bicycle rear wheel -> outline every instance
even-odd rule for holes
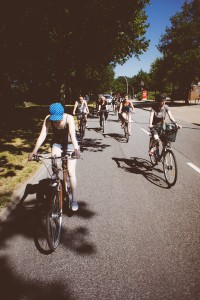
[[[60,207],[60,193],[57,189],[53,189],[50,197],[50,201],[48,211],[46,217],[46,229],[47,241],[50,249],[53,251],[57,248],[59,244],[61,231],[62,223],[62,213]],[[60,185],[60,188],[62,188],[62,185]]]
[[[149,155],[150,159],[151,162],[153,166],[157,165],[158,163],[158,159],[156,151],[153,151],[155,152],[151,155]],[[152,146],[151,147],[153,140],[152,136],[150,139],[149,146],[149,152],[151,150]]]
[[[164,152],[163,163],[163,167],[165,178],[169,186],[174,186],[177,180],[177,176],[178,172],[176,160],[174,153],[170,150],[166,150],[165,154]]]
[[[129,139],[128,126],[128,125],[125,121],[124,128],[124,133],[126,142],[128,143]]]

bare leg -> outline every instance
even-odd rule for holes
[[[67,163],[69,164],[67,165],[69,174],[70,182],[72,190],[72,194],[73,200],[76,200],[77,198],[76,187],[77,189],[77,182],[75,170],[76,166],[76,159],[69,159]]]

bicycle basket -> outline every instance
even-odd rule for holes
[[[173,125],[167,125],[166,128],[166,130],[163,130],[160,136],[161,141],[166,142],[175,142],[177,133],[177,128]]]

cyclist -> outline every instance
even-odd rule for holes
[[[61,151],[73,151],[74,158],[80,158],[80,151],[78,143],[76,139],[74,118],[71,115],[64,113],[64,108],[61,103],[54,103],[50,105],[49,110],[50,114],[45,117],[41,131],[34,148],[32,152],[28,155],[28,160],[32,160],[33,156],[36,155],[38,150],[45,140],[50,127],[52,128],[53,136],[51,146],[51,156],[61,156]],[[75,170],[76,164],[76,159],[69,159],[67,162],[67,166],[70,178],[70,184],[71,182],[73,200],[71,208],[74,211],[78,210],[78,204],[76,201],[76,192],[77,182]]]
[[[104,113],[105,118],[105,122],[107,122],[108,114],[108,104],[106,99],[103,95],[102,97],[101,95],[98,109],[100,118],[100,126],[102,129],[102,117]]]
[[[128,97],[127,93],[124,97],[124,99],[120,104],[119,113],[121,116],[121,127],[123,128],[126,119],[127,121],[128,119],[128,132],[131,137],[131,114],[134,113],[135,113],[135,111],[134,107],[132,103],[128,98]]]
[[[158,94],[156,97],[156,104],[154,108],[153,106],[150,112],[149,126],[153,140],[150,151],[149,150],[149,155],[153,155],[154,151],[154,147],[158,140],[159,140],[159,136],[164,122],[165,122],[166,115],[168,115],[170,120],[177,126],[178,126],[176,122],[169,109],[168,105],[165,104],[166,99],[166,95],[164,94]]]
[[[84,113],[85,115],[86,122],[86,126],[88,129],[87,120],[87,114],[89,114],[89,111],[87,101],[83,99],[83,98],[80,94],[79,99],[79,100],[75,102],[73,111],[73,115],[77,114],[76,113],[81,115],[79,115],[77,116],[78,120],[78,128],[80,125],[80,118],[82,117],[81,114],[81,113]]]

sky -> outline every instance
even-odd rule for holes
[[[175,15],[178,12],[180,12],[185,0],[151,0],[151,5],[146,7],[146,12],[148,17],[147,21],[150,25],[148,29],[147,28],[146,38],[150,40],[149,48],[145,53],[140,56],[140,60],[134,57],[128,60],[123,66],[119,65],[118,64],[114,70],[115,72],[115,77],[123,76],[132,77],[138,73],[141,69],[146,72],[150,72],[150,67],[156,58],[162,56],[156,47],[159,42],[161,35],[165,33],[166,26],[171,27],[170,17]]]

